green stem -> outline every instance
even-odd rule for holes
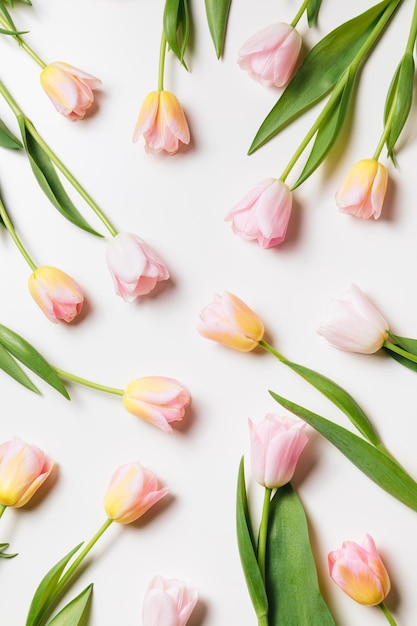
[[[380,607],[386,618],[388,622],[391,626],[397,626],[396,622],[384,603],[382,601],[381,603],[377,605]]]
[[[35,52],[22,38],[20,35],[11,35],[16,40],[20,47],[22,47],[32,58],[42,69],[47,65]],[[10,25],[8,21],[0,14],[0,24],[6,29],[10,30]]]
[[[164,76],[165,60],[167,43],[166,38],[163,31],[161,38],[160,49],[159,59],[158,78],[158,91],[164,91]]]
[[[383,347],[402,356],[415,363],[417,363],[417,356],[403,349],[397,345],[392,343],[389,341],[384,341],[383,346],[381,347]]]
[[[265,487],[263,506],[261,521],[259,531],[258,544],[257,559],[262,578],[265,583],[265,574],[266,552],[267,539],[269,516],[271,496],[271,488]]]
[[[70,373],[64,370],[58,368],[54,368],[57,374],[64,379],[72,381],[84,386],[107,393],[116,395],[123,396],[124,392],[123,390],[99,384]]]
[[[280,361],[284,363],[287,362],[287,359],[269,344],[263,340],[261,340],[257,343],[262,347],[268,352],[272,354],[274,356]]]
[[[412,23],[410,29],[408,38],[405,51],[406,54],[413,54],[414,44],[415,46],[417,35],[417,2],[415,2],[414,10],[412,19]]]
[[[34,272],[37,268],[37,266],[31,258],[17,234],[9,217],[2,201],[0,197],[0,216],[3,221],[6,228],[14,242],[24,258]]]
[[[7,507],[6,505],[2,504],[0,504],[0,518],[1,518],[3,514]]]
[[[295,28],[300,20],[308,5],[310,0],[304,0],[304,1],[302,5],[294,18],[290,24],[293,28]]]

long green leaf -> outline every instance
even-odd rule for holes
[[[258,564],[255,552],[253,534],[249,517],[244,471],[244,460],[242,457],[239,468],[236,504],[236,521],[238,545],[242,566],[251,600],[260,624],[266,623],[268,612],[268,599],[266,593],[265,587]]]
[[[384,123],[386,123],[391,113],[391,109],[394,108],[393,119],[388,137],[386,143],[389,157],[394,160],[394,149],[397,141],[408,118],[411,108],[413,96],[415,65],[412,53],[406,53],[403,57],[397,69],[389,89],[384,114]]]
[[[9,352],[22,363],[30,369],[46,382],[54,388],[66,398],[70,399],[69,395],[62,381],[59,377],[54,369],[36,349],[22,337],[7,327],[0,324],[0,344]]]
[[[269,603],[269,626],[335,626],[335,623],[320,591],[317,573],[309,539],[307,520],[301,501],[289,482],[288,484],[278,489],[271,502],[269,520],[266,559],[266,580]]]
[[[164,33],[170,48],[182,64],[186,67],[184,60],[184,56],[189,36],[189,17],[188,0],[166,0],[163,17],[163,25]]]
[[[310,0],[307,6],[307,15],[309,27],[310,27],[314,26],[317,20],[318,15],[322,0]]]
[[[0,146],[9,149],[22,149],[23,147],[22,143],[19,140],[8,128],[0,118]]]
[[[417,356],[417,339],[412,338],[408,338],[400,336],[394,335],[391,332],[390,335],[400,347],[409,352],[415,356]]]
[[[205,5],[206,13],[209,29],[218,59],[223,53],[229,13],[231,4],[231,0],[205,0]]]
[[[32,382],[24,371],[0,342],[0,368],[22,385],[32,391],[36,393],[40,394],[39,390]]]
[[[82,622],[88,603],[90,597],[93,589],[93,584],[90,584],[76,597],[63,608],[52,620],[48,622],[48,626],[79,626]]]
[[[269,390],[272,397],[281,405],[305,421],[320,433],[346,456],[350,461],[379,486],[391,495],[415,511],[417,511],[417,483],[402,469],[400,465],[386,454],[351,432],[297,404],[296,404]]]

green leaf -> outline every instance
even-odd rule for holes
[[[339,26],[318,42],[307,55],[281,96],[260,127],[249,149],[249,154],[253,153],[278,133],[287,125],[318,102],[331,91],[347,68],[350,66],[377,25],[386,8],[390,4],[390,0],[385,0],[365,12]]]
[[[63,215],[71,222],[80,228],[97,236],[102,236],[92,228],[80,214],[66,192],[56,172],[52,162],[47,154],[31,135],[30,130],[27,126],[27,118],[21,115],[17,116],[24,145],[34,174],[39,184],[46,195],[59,212]]]
[[[395,342],[394,345],[398,344],[397,345],[404,350],[408,352],[413,356],[417,357],[417,341],[416,339],[397,336],[391,333],[389,333],[391,339]],[[399,354],[385,346],[383,346],[385,352],[391,357],[400,363],[413,371],[417,372],[417,363],[411,360],[405,356]],[[389,345],[388,341],[386,345]]]
[[[40,392],[36,386],[32,382],[24,371],[4,347],[0,342],[0,368],[22,385],[32,391],[39,394]]]
[[[404,337],[395,335],[391,333],[389,334],[399,346],[405,350],[411,353],[412,355],[417,356],[417,339]]]
[[[394,148],[410,113],[413,97],[415,64],[412,53],[406,53],[403,57],[397,69],[390,86],[387,97],[384,114],[384,122],[385,124],[393,112],[393,117],[389,134],[386,143],[389,157],[394,160]]]
[[[17,553],[8,553],[4,552],[9,546],[11,544],[7,543],[0,543],[0,558],[3,558],[8,559],[13,558],[19,554]]]
[[[188,41],[189,35],[189,17],[188,0],[166,0],[163,17],[163,27],[165,36],[169,46],[173,52],[187,70],[187,67],[184,61],[184,56]]]
[[[281,405],[308,423],[344,454],[350,461],[381,488],[413,510],[417,512],[417,484],[397,462],[380,450],[349,431],[301,406],[294,403],[269,390],[272,397]]]
[[[10,131],[0,118],[0,146],[9,149],[22,149],[23,146],[19,139]]]
[[[250,520],[247,500],[244,470],[244,460],[242,457],[239,468],[236,504],[236,521],[238,545],[242,566],[251,600],[255,611],[260,623],[265,623],[268,613],[268,601],[264,584],[258,564],[255,550],[253,534]]]
[[[310,0],[307,6],[307,14],[309,28],[315,25],[321,4],[322,0]]]
[[[31,370],[65,397],[65,398],[70,399],[69,395],[62,381],[59,377],[54,369],[37,350],[22,337],[10,329],[0,324],[0,345]],[[33,390],[37,391],[36,386]],[[23,384],[22,380],[18,380]]]
[[[205,5],[206,13],[209,29],[215,48],[216,54],[219,59],[223,54],[228,18],[231,4],[231,0],[205,0]]]
[[[315,563],[310,544],[306,516],[301,501],[289,482],[276,491],[270,505],[266,560],[267,591],[269,600],[269,626],[308,626],[312,625],[335,626],[335,623],[320,591]]]
[[[415,372],[417,372],[417,363],[409,360],[409,359],[397,353],[391,351],[391,350],[384,348],[384,351],[391,357],[402,365]]]
[[[37,588],[32,600],[29,610],[26,622],[26,626],[40,626],[43,618],[49,607],[49,600],[66,566],[72,557],[80,548],[84,544],[80,543],[49,570],[42,580]]]
[[[79,626],[82,622],[89,599],[93,589],[93,584],[91,584],[63,608],[52,620],[48,622],[48,626]]]

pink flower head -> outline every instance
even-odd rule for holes
[[[269,488],[278,488],[289,482],[292,478],[301,453],[308,441],[308,437],[304,431],[305,423],[300,420],[296,420],[290,417],[281,417],[269,413],[257,426],[249,419],[251,463],[255,479],[259,484]]]
[[[388,323],[370,301],[356,285],[352,284],[350,290],[346,290],[341,296],[330,301],[326,317],[318,329],[318,333],[327,339],[330,344],[342,350],[367,354],[373,354],[381,348],[388,335]]]
[[[172,432],[172,428],[170,424],[175,421],[181,421],[184,415],[186,409],[190,402],[190,395],[180,382],[174,379],[166,377],[150,376],[131,381],[127,386],[123,395],[123,403],[127,411],[153,424],[165,432]]]
[[[264,328],[263,324],[256,314],[241,300],[237,296],[225,291],[223,295],[216,294],[213,302],[206,306],[200,314],[201,323],[197,327],[198,332],[208,338],[224,345],[240,351],[247,352],[253,350],[263,338],[264,332]]]
[[[155,474],[151,471],[142,466],[139,462],[135,462],[121,466],[116,470],[111,479],[104,500],[104,508],[109,519],[122,524],[128,524],[140,518],[143,514],[168,493],[168,488],[159,489],[158,480]]]
[[[41,266],[34,271],[29,278],[28,285],[30,293],[35,301],[50,321],[56,323],[60,320],[70,323],[81,312],[84,300],[84,296],[80,287],[71,277],[61,270],[50,266]]]
[[[288,186],[278,179],[268,178],[261,181],[232,209],[226,215],[225,219],[232,222],[232,229],[234,233],[245,239],[254,240],[263,248],[268,248],[279,245],[285,238],[286,232],[292,209],[292,194]]]
[[[145,150],[150,153],[156,153],[165,152],[172,155],[178,151],[182,144],[188,144],[190,140],[190,135],[187,121],[183,110],[176,96],[168,91],[150,92],[145,99],[140,110],[136,124],[133,137],[133,141],[137,141],[140,135],[143,135],[145,140]]]
[[[15,437],[12,440],[0,445],[0,504],[4,506],[9,506],[17,508],[24,506],[47,478],[51,472],[54,465],[53,461],[47,458],[43,451],[35,446],[24,443],[20,438]]]
[[[153,578],[149,584],[144,601],[142,616],[143,622],[143,626],[185,626],[198,600],[198,593],[196,589],[187,587],[183,581],[175,579],[171,579],[165,578],[160,575]]]
[[[390,590],[390,580],[386,569],[379,555],[372,537],[366,535],[362,545],[349,541],[343,543],[341,549],[329,553],[328,558],[329,573],[333,581],[348,595],[360,604],[372,606],[379,604],[386,598]]]
[[[140,238],[136,235],[128,233],[119,233],[108,242],[106,252],[106,261],[114,283],[116,294],[120,296],[127,302],[133,301],[136,297],[144,295],[152,291],[158,282],[169,278],[168,270],[157,254]]]
[[[286,85],[292,76],[298,58],[302,43],[302,39],[297,30],[287,23],[277,23],[264,28],[249,38],[239,51],[238,65],[248,72],[250,76],[265,86],[271,86],[282,87]]]
[[[56,62],[48,65],[43,69],[40,75],[41,85],[59,113],[73,121],[82,119],[94,101],[94,97],[93,90],[98,88],[102,84],[99,79],[77,68],[62,62]]]
[[[355,164],[348,173],[336,194],[336,203],[341,212],[365,219],[368,219],[372,217],[376,220],[380,217],[385,196],[388,180],[388,176],[386,168],[380,163],[373,159],[364,159]]]

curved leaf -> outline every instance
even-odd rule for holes
[[[0,118],[0,146],[9,149],[22,149],[23,147],[22,143],[19,140],[8,128]]]
[[[322,0],[311,0],[308,2],[307,9],[307,14],[309,28],[315,25],[321,4]]]
[[[217,56],[219,59],[223,53],[229,13],[231,4],[231,0],[205,0],[205,6],[207,19],[210,32]]]
[[[22,385],[32,391],[36,393],[40,394],[40,392],[36,386],[32,382],[21,367],[18,364],[0,342],[0,368]]]
[[[184,60],[184,56],[189,36],[189,12],[187,0],[166,0],[163,17],[163,24],[164,34],[170,48],[187,70]]]
[[[412,355],[417,356],[417,339],[404,337],[395,335],[391,333],[389,334],[399,346],[405,350],[411,353]]]
[[[90,584],[77,596],[62,609],[52,620],[48,622],[48,626],[79,626],[83,619],[87,605],[93,589],[93,584]]]
[[[384,112],[384,123],[386,123],[391,113],[393,107],[393,119],[388,137],[386,143],[389,157],[394,159],[394,148],[397,141],[408,118],[411,108],[413,97],[415,65],[412,53],[406,53],[403,57],[397,69],[389,89]]]

